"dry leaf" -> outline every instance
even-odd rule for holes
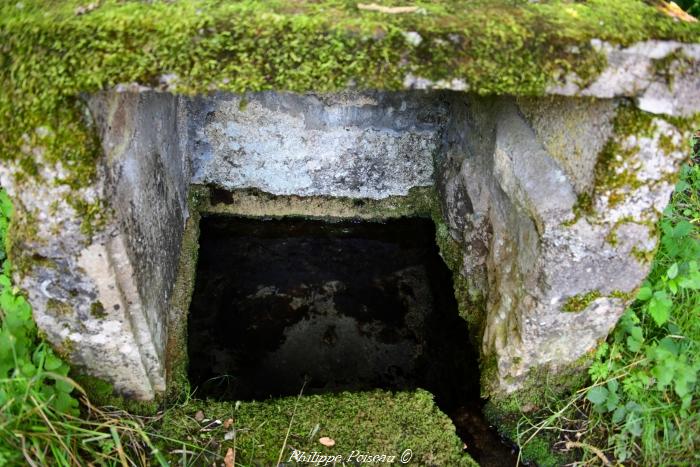
[[[331,438],[327,437],[321,437],[319,440],[320,443],[325,446],[330,447],[334,446],[336,441]]]
[[[226,429],[230,428],[233,423],[234,420],[232,418],[228,418],[223,424],[223,428]]]
[[[669,2],[662,0],[653,0],[653,3],[657,9],[668,16],[682,21],[689,22],[697,22],[698,20],[694,17],[686,12],[679,6],[673,1]]]
[[[194,417],[197,422],[202,422],[204,419],[204,415],[203,411],[199,410],[198,410],[195,415]]]
[[[228,448],[227,452],[224,459],[224,463],[225,467],[234,467],[235,460],[235,456],[234,452],[232,448]]]
[[[416,6],[400,6],[394,7],[382,6],[375,3],[370,4],[366,4],[358,3],[357,8],[361,10],[372,11],[383,13],[393,14],[410,13],[416,12],[419,8]]]

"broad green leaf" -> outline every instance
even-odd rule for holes
[[[608,396],[606,400],[606,407],[608,411],[612,411],[616,409],[618,407],[620,400],[618,395],[616,391],[609,391]]]
[[[685,276],[684,276],[679,279],[679,285],[683,288],[696,290],[700,290],[700,272],[694,271]]]
[[[672,302],[664,291],[659,291],[654,294],[649,303],[648,310],[650,315],[656,324],[660,326],[667,322],[670,316],[670,311],[672,304]]]
[[[68,382],[64,380],[56,380],[55,386],[58,391],[66,393],[70,393],[74,388],[74,386]]]
[[[677,395],[682,398],[691,392],[697,377],[695,373],[692,368],[687,365],[683,365],[676,370],[674,381],[674,389]]]
[[[628,336],[627,341],[626,341],[628,349],[632,352],[637,352],[640,350],[643,343],[641,340],[637,339],[632,336]]]
[[[686,236],[693,231],[693,225],[685,220],[681,220],[673,229],[671,235],[672,238],[680,238]]]
[[[590,389],[587,393],[586,398],[594,404],[599,406],[603,404],[607,401],[608,395],[609,392],[607,388],[601,386],[597,386]]]
[[[672,364],[668,364],[671,362],[667,362],[667,363],[655,366],[652,370],[652,374],[653,374],[657,381],[657,386],[659,389],[663,389],[672,382],[675,372]]]
[[[31,377],[35,375],[37,371],[37,368],[29,362],[25,362],[21,367],[21,371],[24,376]]]
[[[64,413],[73,414],[77,414],[78,405],[78,401],[72,397],[66,392],[58,392],[56,396],[53,401],[53,405],[56,410]]]
[[[628,432],[634,436],[637,437],[641,436],[643,429],[640,417],[634,412],[629,412],[626,418],[626,422],[625,427]]]
[[[675,280],[670,280],[667,285],[668,285],[669,289],[672,293],[673,295],[677,294],[678,290],[678,286]]]
[[[46,355],[46,358],[44,364],[44,368],[49,371],[53,371],[59,368],[63,364],[62,360],[53,354],[53,352],[51,352]]]
[[[652,296],[652,289],[649,287],[643,287],[639,289],[637,296],[637,300],[645,301],[650,299]]]
[[[612,419],[613,423],[620,423],[624,418],[626,414],[626,408],[622,406],[618,406],[615,410],[612,416]]]
[[[678,265],[679,264],[675,263],[667,270],[667,277],[670,279],[674,279],[678,274]]]

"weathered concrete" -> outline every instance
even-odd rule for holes
[[[657,114],[680,115],[690,116],[697,112],[700,107],[700,44],[684,44],[679,42],[651,40],[637,43],[625,48],[597,40],[591,40],[592,46],[605,56],[608,64],[601,74],[591,83],[587,83],[574,73],[565,76],[562,84],[550,87],[547,93],[571,96],[588,96],[600,98],[609,98],[622,96],[635,98],[640,109]]]
[[[632,293],[649,270],[648,256],[657,243],[653,227],[673,187],[673,175],[684,156],[683,133],[662,117],[652,119],[651,132],[632,134],[616,133],[613,121],[627,102],[558,97],[538,98],[483,98],[460,93],[345,93],[325,96],[272,93],[187,97],[142,90],[138,92],[105,92],[88,99],[104,149],[96,183],[75,193],[87,202],[103,199],[102,226],[90,236],[81,229],[81,215],[64,200],[67,187],[56,183],[64,168],[41,163],[38,178],[16,184],[13,166],[0,167],[0,183],[9,189],[25,227],[37,230],[21,244],[28,254],[41,259],[20,280],[34,308],[36,321],[49,340],[89,373],[108,379],[122,392],[144,400],[164,390],[168,306],[176,278],[183,230],[188,216],[186,200],[190,184],[206,184],[223,191],[254,188],[276,196],[280,212],[309,212],[323,216],[323,199],[395,199],[419,187],[434,186],[441,199],[444,218],[463,258],[460,273],[466,277],[471,294],[484,302],[482,358],[496,357],[499,377],[490,383],[492,392],[515,390],[531,368],[546,364],[561,365],[580,357],[608,333],[624,308],[626,294]],[[675,95],[661,111],[686,113],[700,107],[693,96],[683,99]],[[568,299],[592,293],[595,297],[579,312],[563,312]],[[252,190],[230,198],[232,203],[248,199],[237,211],[250,213]],[[327,214],[340,217],[361,212],[338,205]],[[299,207],[306,198],[315,205],[310,211]],[[676,80],[673,90],[692,85],[692,75],[685,85]],[[361,217],[383,216],[367,209]],[[294,206],[279,200],[294,195]],[[617,153],[603,154],[612,146]]]
[[[573,71],[560,77],[559,82],[548,86],[545,93],[550,95],[573,96],[583,96],[605,99],[625,97],[634,99],[640,109],[651,113],[681,116],[693,116],[700,108],[700,44],[686,44],[675,41],[647,40],[625,47],[608,43],[599,39],[591,39],[590,46],[598,53],[605,66],[592,80]],[[462,79],[456,78],[435,81],[408,73],[403,82],[405,89],[469,91],[469,86]],[[578,47],[573,47],[572,53],[578,53]]]
[[[98,95],[89,101],[91,112],[96,118],[105,155],[104,163],[106,184],[114,215],[113,222],[124,235],[124,270],[116,269],[116,284],[128,305],[122,308],[131,318],[145,369],[151,380],[154,391],[163,391],[165,387],[164,360],[169,299],[176,276],[180,245],[187,215],[186,199],[189,186],[189,162],[179,145],[179,135],[184,129],[179,126],[177,97],[167,94],[142,94],[116,93]],[[109,301],[103,306],[116,308]]]
[[[405,195],[411,187],[432,185],[433,157],[440,145],[439,130],[446,117],[446,107],[433,96],[393,93],[342,94],[325,96],[270,93],[261,93],[243,96],[225,95],[214,98],[197,98],[188,103],[192,139],[187,143],[195,168],[193,182],[229,189],[242,188],[257,188],[269,193],[281,195],[315,195],[383,198],[393,195]]]

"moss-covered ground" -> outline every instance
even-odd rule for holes
[[[209,402],[194,400],[166,412],[158,435],[164,445],[177,450],[177,440],[206,446],[207,451],[200,454],[201,465],[212,463],[208,459],[221,459],[230,448],[236,450],[236,457],[242,465],[275,465],[282,451],[282,461],[289,462],[295,451],[330,456],[341,456],[347,463],[354,450],[357,455],[377,455],[394,456],[394,463],[398,464],[402,454],[411,449],[411,463],[417,465],[477,465],[464,453],[451,421],[436,408],[431,394],[422,390],[393,393],[377,390],[371,392],[289,397],[258,402]],[[334,446],[325,446],[318,441],[324,437],[332,438]]]

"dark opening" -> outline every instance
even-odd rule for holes
[[[202,219],[197,277],[188,322],[189,378],[201,396],[230,400],[263,399],[272,396],[296,395],[306,380],[305,393],[374,389],[404,390],[422,387],[433,393],[440,408],[453,418],[472,455],[484,462],[496,450],[502,457],[508,450],[483,420],[479,395],[479,367],[470,345],[466,322],[458,316],[451,275],[438,253],[433,222],[419,217],[382,222],[327,222],[302,219],[266,220],[213,216]]]

